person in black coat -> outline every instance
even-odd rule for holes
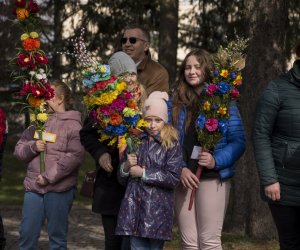
[[[276,79],[271,81],[263,92],[257,104],[254,123],[253,138],[253,143],[257,169],[260,177],[261,193],[262,199],[268,203],[270,209],[277,228],[281,250],[285,250],[300,249],[300,108],[299,104],[300,98],[300,39],[295,49],[297,57],[289,71]]]
[[[92,207],[93,212],[101,214],[105,237],[105,250],[117,250],[121,249],[121,237],[115,235],[115,229],[117,222],[117,218],[121,202],[125,192],[125,187],[120,185],[117,179],[117,172],[119,164],[119,155],[118,148],[111,149],[104,144],[99,142],[99,135],[97,132],[97,128],[94,127],[94,122],[92,118],[86,118],[82,129],[80,132],[80,136],[81,142],[84,147],[91,155],[95,161],[97,170]]]

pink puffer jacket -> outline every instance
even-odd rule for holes
[[[36,179],[40,172],[40,160],[39,153],[34,150],[35,139],[33,138],[35,130],[35,126],[31,126],[25,130],[16,145],[14,155],[21,160],[28,163],[27,170],[27,174],[24,181],[24,186],[26,191],[36,192],[43,194],[49,192],[63,192],[77,185],[78,170],[84,159],[84,149],[80,143],[79,132],[82,126],[81,123],[81,114],[77,111],[67,111],[62,113],[54,113],[48,120],[45,125],[45,131],[47,132],[56,134],[56,139],[55,143],[47,142],[45,154],[45,172],[43,175],[49,182],[48,186],[42,187],[36,184]]]

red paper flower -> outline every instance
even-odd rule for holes
[[[17,0],[15,3],[16,6],[20,8],[25,8],[26,6],[26,0]]]
[[[35,53],[34,55],[34,59],[42,65],[48,64],[48,58],[44,55],[40,53]]]
[[[34,97],[43,98],[47,100],[49,100],[53,98],[54,96],[54,91],[51,87],[49,83],[47,83],[42,86],[35,82],[26,82],[20,91],[20,95],[23,96],[33,95]]]
[[[19,53],[17,60],[17,64],[21,67],[23,68],[27,68],[31,70],[34,70],[36,66],[33,61],[31,57],[30,58],[30,54]]]
[[[40,10],[39,7],[36,2],[32,1],[31,0],[28,4],[28,8],[30,9],[30,13],[34,13],[32,14],[36,13]]]

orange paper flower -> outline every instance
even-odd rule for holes
[[[114,126],[116,126],[122,123],[123,119],[122,118],[119,114],[113,114],[111,115],[110,116],[110,124]]]
[[[134,110],[138,110],[139,109],[135,100],[132,99],[128,101],[128,107]]]
[[[29,104],[34,107],[38,107],[40,106],[42,101],[41,98],[38,98],[33,96],[29,96],[28,101]]]
[[[20,21],[24,21],[28,16],[29,18],[29,11],[27,9],[23,8],[18,8],[16,9],[16,13],[17,19]]]
[[[22,43],[24,50],[28,51],[32,51],[36,50],[40,48],[40,39],[38,38],[28,38],[24,40],[23,39]]]

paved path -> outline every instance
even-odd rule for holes
[[[68,245],[68,249],[71,250],[83,249],[86,250],[104,250],[104,236],[103,229],[101,225],[101,217],[97,214],[91,212],[91,207],[89,206],[81,207],[83,206],[73,206],[70,214],[69,223]],[[21,218],[21,206],[0,206],[0,212],[2,216],[3,220],[5,233],[7,241],[7,245],[6,250],[18,250],[18,239],[19,235],[18,231]],[[41,233],[38,250],[48,250],[48,238],[45,226]]]

